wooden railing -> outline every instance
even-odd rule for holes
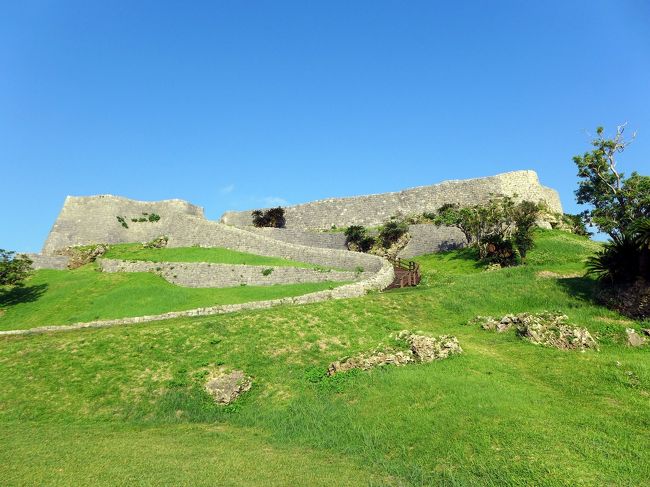
[[[416,286],[421,282],[421,277],[419,264],[413,261],[405,260],[398,258],[391,260],[394,268],[395,276],[394,280],[387,289],[399,288]]]

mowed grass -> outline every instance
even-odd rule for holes
[[[127,244],[113,244],[103,257],[113,259],[146,261],[157,262],[202,262],[226,264],[237,264],[261,266],[281,266],[311,268],[319,267],[313,264],[300,262],[282,258],[257,255],[218,247],[208,248],[198,247],[160,248],[145,248],[142,244],[134,243]]]
[[[61,325],[98,320],[157,314],[203,307],[274,299],[299,295],[331,288],[343,284],[334,282],[309,283],[265,286],[243,286],[224,288],[188,288],[177,286],[152,273],[101,273],[94,263],[71,271],[49,270],[36,271],[23,288],[19,288],[0,294],[0,330],[31,328],[46,325]]]
[[[463,251],[419,258],[426,278],[421,288],[370,295],[362,298],[258,311],[69,333],[6,338],[0,339],[0,421],[0,469],[4,485],[448,485],[505,486],[647,485],[650,477],[650,348],[631,349],[623,344],[624,328],[642,326],[590,302],[593,280],[584,277],[546,278],[537,274],[544,270],[573,275],[583,272],[584,260],[596,245],[580,238],[556,232],[540,232],[528,266],[484,273]],[[463,355],[431,364],[384,368],[323,379],[327,364],[341,357],[386,346],[400,329],[458,336]],[[496,334],[465,324],[476,315],[552,310],[563,310],[576,325],[585,326],[600,340],[600,351],[570,352],[534,346],[511,333]],[[231,407],[216,406],[202,390],[205,374],[216,367],[241,368],[254,378],[253,389]]]

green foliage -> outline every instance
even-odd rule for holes
[[[631,141],[624,138],[624,126],[618,126],[614,138],[606,138],[602,127],[597,127],[597,135],[592,142],[593,150],[572,158],[578,169],[579,184],[576,194],[578,203],[591,206],[583,214],[587,222],[613,237],[629,232],[636,221],[650,216],[650,177],[640,175],[634,171],[627,179],[617,168],[616,156],[624,151]]]
[[[274,269],[272,268],[266,268],[261,271],[261,274],[266,277],[267,276],[271,275]]]
[[[387,222],[380,228],[379,235],[379,240],[384,248],[388,248],[399,240],[408,230],[408,225],[404,221],[392,220]]]
[[[286,221],[284,215],[284,209],[281,207],[277,207],[264,210],[254,210],[252,213],[253,226],[258,227],[263,227],[284,228]]]
[[[564,213],[561,218],[564,225],[573,233],[577,235],[586,236],[591,236],[591,234],[588,230],[584,220],[584,216],[581,214],[576,215],[572,214]]]
[[[439,226],[450,226],[458,228],[464,235],[469,245],[477,248],[479,259],[484,259],[504,265],[513,265],[516,261],[517,252],[523,259],[534,244],[532,234],[537,218],[542,209],[540,204],[528,201],[517,203],[509,196],[491,198],[487,203],[464,207],[454,204],[446,204],[440,207],[432,222]]]
[[[358,225],[353,225],[346,228],[344,233],[346,237],[346,244],[349,249],[363,252],[367,252],[371,249],[375,242],[374,237],[368,235],[368,231],[365,227]]]
[[[25,255],[21,254],[17,256],[16,252],[0,249],[0,286],[19,286],[32,274],[32,260]]]
[[[169,238],[164,235],[162,235],[150,241],[143,244],[143,248],[153,249],[157,249],[164,248],[167,246]]]
[[[650,279],[650,250],[647,246],[647,234],[628,232],[613,235],[609,242],[605,243],[604,248],[589,258],[587,266],[590,273],[597,276],[599,280],[609,284],[624,284],[632,281],[639,277]],[[644,222],[636,227],[642,230],[647,229]]]
[[[149,222],[155,222],[159,221],[161,217],[157,214],[155,213],[150,213],[147,218]]]

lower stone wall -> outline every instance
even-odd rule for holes
[[[202,288],[220,288],[244,285],[263,286],[278,284],[287,284],[332,281],[354,281],[370,277],[370,273],[364,272],[342,271],[322,271],[306,268],[271,266],[257,266],[203,263],[196,263],[128,261],[109,259],[98,259],[99,267],[105,272],[154,272],[173,284],[185,287]],[[264,271],[271,269],[269,274],[264,276]]]
[[[282,305],[299,305],[318,302],[331,299],[344,299],[362,296],[371,291],[384,290],[394,280],[394,268],[387,260],[382,260],[381,268],[369,278],[351,284],[345,285],[329,290],[316,292],[294,297],[229,305],[224,305],[152,315],[110,320],[101,320],[70,325],[50,326],[45,326],[29,329],[20,329],[0,331],[0,336],[37,334],[51,332],[72,331],[90,328],[101,328],[125,325],[131,325],[183,317],[191,317],[215,315],[248,310],[265,309]]]
[[[68,268],[69,256],[42,255],[44,254],[24,254],[32,260],[32,268],[36,270],[43,269],[49,269],[64,270]]]
[[[463,234],[459,229],[452,227],[438,227],[432,224],[416,224],[409,226],[409,232],[411,239],[404,249],[397,255],[402,258],[409,258],[426,254],[450,250],[462,247],[466,244],[466,240]]]

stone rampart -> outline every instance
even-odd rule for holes
[[[63,270],[67,269],[69,258],[68,256],[49,255],[38,254],[24,254],[32,260],[32,268],[36,270],[43,269],[48,269]]]
[[[174,231],[177,226],[176,222],[187,217],[203,218],[203,209],[182,200],[167,200],[155,202],[138,201],[110,195],[100,195],[85,197],[68,196],[58,217],[44,245],[43,254],[51,254],[56,250],[71,246],[105,243],[143,242]],[[146,218],[144,213],[160,215],[160,221],[132,222],[131,219]],[[124,218],[128,229],[117,220],[118,216]]]
[[[485,202],[495,195],[518,196],[518,200],[545,201],[553,212],[562,213],[562,206],[557,192],[540,184],[537,174],[533,170],[511,172],[483,178],[447,181],[435,185],[418,187],[397,192],[342,198],[333,198],[292,206],[285,207],[286,227],[293,228],[328,229],[333,226],[344,227],[354,224],[373,226],[382,224],[392,216],[418,214],[435,211],[445,203],[456,203],[465,206]],[[240,227],[252,226],[251,211],[226,212],[220,220],[224,223]]]
[[[244,285],[261,286],[301,283],[334,281],[339,282],[360,280],[369,278],[372,273],[351,271],[319,270],[295,267],[234,265],[226,264],[165,262],[129,261],[110,259],[98,259],[99,267],[105,272],[154,272],[173,284],[185,287],[202,288],[220,288]]]
[[[269,237],[280,241],[313,247],[336,249],[347,250],[346,241],[346,236],[342,233],[328,233],[311,231],[295,228],[258,228],[250,226],[245,228],[255,233]]]

